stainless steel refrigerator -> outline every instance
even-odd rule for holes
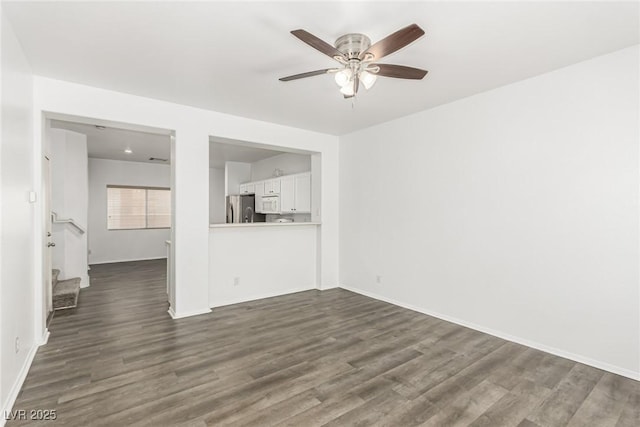
[[[266,215],[255,212],[255,195],[230,195],[226,197],[226,223],[241,223],[264,222],[266,221]]]

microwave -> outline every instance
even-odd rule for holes
[[[261,197],[260,206],[261,210],[258,212],[265,214],[280,214],[279,195],[266,195]]]

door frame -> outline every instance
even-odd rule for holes
[[[43,112],[36,106],[34,110],[33,132],[35,141],[33,157],[34,171],[34,191],[36,207],[34,214],[34,231],[35,243],[33,247],[35,263],[34,289],[33,322],[35,345],[39,346],[48,343],[49,333],[46,323],[47,319],[47,306],[45,302],[45,282],[50,279],[51,272],[46,272],[46,261],[45,250],[48,239],[46,235],[47,226],[45,221],[50,221],[50,212],[46,212],[45,200],[46,192],[44,172],[45,168],[44,157],[50,158],[47,142],[46,125],[48,120]]]
[[[51,160],[47,154],[44,154],[42,158],[42,184],[43,218],[44,238],[45,244],[43,248],[43,275],[42,279],[43,295],[43,314],[46,328],[46,322],[53,311],[52,298],[53,287],[52,280],[52,250],[48,245],[52,237],[51,197],[51,173]]]

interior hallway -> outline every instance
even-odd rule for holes
[[[50,326],[51,334],[48,344],[40,348],[14,409],[57,409],[57,425],[81,426],[110,425],[292,425],[385,425],[392,426],[433,425],[542,426],[584,425],[640,426],[640,383],[622,377],[340,289],[305,292],[218,308],[210,314],[173,321],[167,313],[164,260],[91,266],[91,287],[81,291],[78,309],[56,314]],[[13,421],[10,427],[29,423]]]

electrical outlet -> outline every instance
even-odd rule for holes
[[[235,276],[233,285],[235,286],[239,286],[240,282],[240,277],[236,277]]]
[[[376,277],[376,282],[377,284],[381,284],[382,282],[382,276],[378,275]]]
[[[15,340],[15,353],[18,353],[20,349],[20,346],[19,337],[16,337]]]

